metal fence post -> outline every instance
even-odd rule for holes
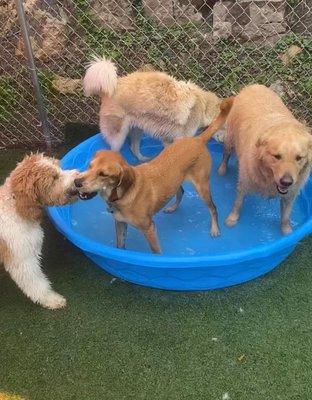
[[[32,48],[29,36],[29,31],[23,4],[23,0],[15,0],[17,12],[25,47],[26,54],[32,81],[38,109],[39,117],[41,123],[43,134],[45,138],[47,148],[50,152],[51,148],[51,138],[49,125],[47,116],[44,104],[44,100],[42,94],[41,89],[36,70]]]

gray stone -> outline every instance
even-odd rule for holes
[[[259,4],[252,2],[250,5],[250,16],[256,25],[257,24],[275,23],[284,21],[285,13],[285,3],[282,1],[274,3],[268,2],[266,4],[259,6]]]
[[[218,23],[214,23],[213,37],[216,39],[225,39],[231,36],[232,32],[232,24],[229,22],[220,22]]]
[[[134,15],[133,2],[130,0],[113,0],[115,1],[107,0],[91,0],[90,6],[93,20],[96,25],[99,25],[110,29],[119,31],[132,29],[134,28],[133,23]]]
[[[195,22],[201,20],[201,15],[191,3],[190,1],[186,0],[142,0],[142,5],[144,14],[153,20],[157,23],[161,25],[167,26],[189,22],[190,20]]]
[[[298,4],[294,8],[290,10],[288,17],[288,21],[291,28],[293,32],[308,35],[312,35],[312,0],[300,0]]]
[[[30,32],[35,32],[35,34],[30,33],[30,39],[35,58],[39,59],[43,61],[48,61],[62,57],[63,51],[67,44],[68,38],[68,20],[66,14],[60,10],[58,17],[53,16],[49,11],[37,8],[39,9],[33,9],[31,14],[29,16],[29,22],[31,26],[35,28]],[[24,43],[22,37],[19,37],[15,54],[20,57],[25,55]]]
[[[213,33],[215,38],[224,38],[233,37],[247,41],[252,40],[267,41],[269,42],[273,36],[275,37],[286,32],[285,13],[285,0],[271,0],[267,1],[261,0],[243,0],[235,2],[226,1],[224,2],[218,2],[215,6],[213,12]]]

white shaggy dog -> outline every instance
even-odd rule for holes
[[[65,298],[52,290],[49,281],[42,271],[40,265],[40,260],[43,238],[43,231],[40,225],[40,221],[44,206],[63,205],[77,199],[77,191],[74,186],[74,181],[78,173],[74,170],[68,171],[62,171],[57,160],[38,154],[27,156],[11,173],[0,190],[0,262],[3,262],[5,269],[20,288],[32,301],[50,309],[57,309],[65,306],[66,302]]]

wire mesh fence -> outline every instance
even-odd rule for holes
[[[62,142],[65,128],[71,123],[97,123],[98,106],[97,99],[84,98],[80,81],[84,73],[84,67],[93,55],[103,55],[117,62],[119,74],[124,74],[147,65],[169,73],[181,80],[190,80],[222,96],[236,93],[242,86],[256,82],[268,85],[278,92],[298,117],[311,124],[312,118],[312,0],[250,0],[230,1],[196,0],[23,0],[30,31],[30,37],[38,74],[44,96],[53,142]],[[0,147],[11,146],[36,146],[44,141],[39,121],[18,20],[13,0],[0,0]]]

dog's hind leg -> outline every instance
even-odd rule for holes
[[[161,253],[161,251],[160,244],[159,244],[157,232],[154,222],[150,222],[152,223],[147,227],[142,228],[138,228],[142,230],[142,231],[149,244],[152,251],[152,252],[157,253]]]
[[[211,228],[210,232],[211,236],[215,237],[220,235],[218,224],[218,216],[217,209],[214,203],[212,198],[211,193],[209,182],[209,174],[206,174],[200,177],[195,175],[192,176],[192,181],[200,197],[204,200],[208,207],[211,217]]]
[[[117,248],[124,249],[125,249],[125,241],[127,233],[127,223],[115,220],[116,241],[116,244]]]
[[[225,222],[227,226],[231,227],[235,225],[236,225],[237,222],[239,218],[240,209],[241,209],[245,195],[245,191],[242,189],[242,185],[238,182],[236,198],[231,212],[227,218]]]
[[[118,116],[112,115],[104,115],[106,116],[101,116],[100,121],[100,126],[101,132],[105,139],[108,143],[113,151],[119,151],[123,145],[129,131],[129,124],[126,118],[122,118]]]
[[[173,213],[177,209],[181,202],[183,197],[184,191],[183,187],[181,186],[180,186],[176,194],[176,200],[174,204],[170,206],[165,208],[163,211],[166,213]]]
[[[224,143],[223,150],[223,156],[222,160],[218,169],[218,174],[221,175],[225,175],[227,171],[228,162],[230,158],[231,152],[231,145],[228,143],[227,142],[226,138]]]
[[[292,229],[290,223],[290,215],[292,208],[293,203],[294,201],[294,197],[282,197],[280,201],[281,207],[281,229],[283,234],[288,234],[292,232]]]
[[[142,134],[143,133],[141,129],[137,127],[133,127],[130,131],[130,148],[132,152],[135,156],[140,162],[145,162],[149,160],[149,158],[142,155],[141,151],[140,150],[140,145]]]

